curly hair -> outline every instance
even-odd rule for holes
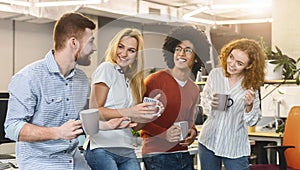
[[[174,55],[174,51],[175,47],[183,41],[185,40],[189,40],[194,45],[195,57],[195,58],[197,62],[195,62],[192,68],[192,73],[196,76],[198,70],[202,67],[204,67],[204,64],[201,59],[209,58],[210,52],[210,45],[204,32],[192,26],[186,25],[184,26],[180,26],[173,29],[171,31],[165,39],[165,41],[163,45],[163,56],[166,63],[169,68],[173,68],[175,64],[173,59]]]
[[[262,86],[264,82],[265,72],[265,62],[266,56],[258,42],[254,40],[243,38],[242,39],[234,40],[225,45],[221,50],[219,57],[219,62],[221,66],[226,77],[229,77],[230,75],[227,71],[227,59],[230,54],[234,49],[238,49],[244,52],[248,55],[249,59],[249,66],[252,65],[251,68],[244,70],[245,76],[244,74],[244,78],[242,82],[242,86],[244,89],[248,89],[252,87],[257,90]]]

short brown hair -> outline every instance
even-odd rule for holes
[[[64,48],[65,47],[65,43],[69,38],[74,37],[80,40],[82,37],[83,33],[87,27],[88,28],[92,30],[94,30],[96,27],[95,23],[92,21],[87,17],[79,13],[64,13],[60,18],[55,24],[53,33],[54,45],[54,51],[58,51]]]

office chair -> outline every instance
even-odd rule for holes
[[[264,148],[269,149],[273,148],[276,149],[279,154],[279,165],[260,164],[252,165],[250,166],[250,170],[300,170],[300,124],[299,126],[300,118],[300,106],[293,106],[290,110],[288,116],[286,120],[283,139],[283,145],[281,146],[267,146]]]

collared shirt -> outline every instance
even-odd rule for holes
[[[38,126],[47,127],[58,127],[69,120],[78,118],[78,114],[86,106],[89,93],[89,82],[84,72],[75,67],[66,78],[61,74],[58,66],[54,58],[53,52],[51,49],[46,55],[44,59],[38,61],[27,66],[14,75],[9,86],[9,92],[10,96],[8,106],[8,110],[5,125],[6,136],[16,141],[16,154],[18,165],[21,169],[69,169],[89,169],[84,158],[80,154],[77,147],[78,143],[78,139],[68,140],[51,140],[39,142],[28,142],[18,141],[19,132],[25,123],[30,123]]]
[[[130,85],[128,80],[122,72],[119,65],[106,62],[101,63],[93,74],[92,79],[92,84],[99,83],[101,82],[106,84],[109,88],[109,90],[106,101],[103,107],[114,109],[119,109],[131,107],[133,104],[133,99]],[[108,148],[119,147],[128,148],[133,149],[132,140],[131,128],[124,128],[126,129],[109,130],[101,131],[97,134],[90,137],[90,143],[91,149],[97,148],[99,147]],[[90,106],[93,108],[97,108],[96,100],[94,94],[93,96],[93,92],[90,101]],[[119,140],[112,140],[113,137]]]
[[[250,112],[246,113],[246,105],[244,99],[246,91],[241,85],[243,78],[234,84],[234,86],[230,88],[228,78],[224,76],[221,68],[214,68],[210,73],[202,93],[201,94],[201,105],[203,109],[203,113],[207,115],[208,117],[203,126],[200,133],[199,138],[199,142],[215,153],[215,155],[234,159],[237,158],[250,155],[250,145],[249,141],[248,136],[247,126],[255,125],[261,116],[259,105],[260,104],[258,91],[255,91],[255,99],[253,103],[253,107]],[[229,107],[226,111],[222,111],[211,109],[211,100],[214,93],[229,94],[234,101],[233,105]]]
[[[102,62],[95,71],[92,76],[92,84],[98,83],[102,83],[106,84],[109,88],[108,94],[105,102],[104,107],[112,109],[119,109],[131,107],[133,104],[133,99],[131,89],[129,82],[125,76],[122,72],[120,66],[107,62]],[[100,147],[115,153],[122,154],[123,150],[119,148],[124,148],[133,149],[131,128],[124,128],[126,129],[106,130],[100,130],[99,133],[89,137],[86,142],[85,147],[88,141],[90,141],[91,150]],[[90,108],[97,108],[97,101],[92,90],[90,101]],[[113,148],[117,148],[117,151],[113,151]]]

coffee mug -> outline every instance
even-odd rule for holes
[[[227,110],[228,107],[232,106],[234,102],[232,98],[231,99],[229,94],[215,94],[215,97],[219,98],[218,99],[218,106],[215,108],[218,110],[224,111]]]
[[[188,122],[186,121],[180,121],[178,122],[174,122],[175,127],[176,126],[179,126],[181,130],[180,140],[179,138],[180,142],[181,141],[185,139],[188,134]]]
[[[82,124],[83,129],[86,134],[91,136],[92,135],[97,134],[99,130],[99,116],[98,109],[86,109],[88,110],[83,110],[79,113]]]
[[[160,114],[162,109],[160,105],[158,104],[159,102],[159,100],[152,98],[148,97],[144,97],[143,99],[143,103],[148,102],[154,103],[157,105],[153,106],[157,108],[157,112],[153,115],[155,116]]]

